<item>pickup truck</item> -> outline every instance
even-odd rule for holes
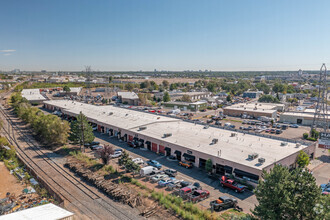
[[[193,203],[195,203],[203,200],[209,197],[210,195],[209,191],[205,190],[195,190],[195,191],[191,193],[191,194],[187,196],[189,201]]]
[[[243,185],[236,182],[235,180],[227,178],[226,176],[222,176],[220,180],[220,183],[222,187],[227,187],[232,189],[236,191],[234,192],[243,192],[245,190],[246,186]]]
[[[187,186],[182,188],[179,190],[178,189],[178,193],[181,198],[186,199],[190,193],[191,193],[197,190],[202,190],[202,188],[199,183],[195,182],[197,183],[195,183],[192,185]]]
[[[230,208],[236,208],[237,206],[237,201],[236,199],[225,196],[221,196],[216,200],[210,202],[211,210],[218,211],[219,211]]]

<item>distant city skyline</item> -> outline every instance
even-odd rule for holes
[[[154,71],[154,69],[172,71],[197,70],[228,71],[278,71],[319,70],[323,62],[330,65],[330,47],[329,38],[330,34],[328,12],[330,1],[324,0],[311,1],[305,0],[278,1],[246,0],[229,1],[213,0],[204,1],[190,0],[170,0],[164,1],[142,0],[123,0],[119,1],[103,0],[96,1],[88,0],[61,0],[53,1],[31,0],[0,1],[1,12],[0,17],[0,70],[10,71],[16,69],[23,71],[82,71],[85,65],[91,65],[94,71]]]

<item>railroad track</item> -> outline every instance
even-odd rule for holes
[[[81,184],[81,181],[64,169],[41,150],[27,134],[23,133],[21,128],[19,128],[6,111],[0,105],[0,110],[1,114],[8,123],[8,129],[3,129],[6,133],[10,142],[15,143],[20,154],[26,164],[32,168],[35,167],[39,170],[38,176],[45,176],[44,180],[49,186],[66,200],[84,215],[85,215],[92,219],[104,219],[105,215],[103,214],[101,218],[99,217],[102,212],[104,213],[104,209],[109,213],[108,219],[111,215],[114,217],[120,219],[134,219],[110,203],[101,198],[101,197],[83,184]],[[52,176],[44,171],[45,167],[41,167],[32,157],[36,157],[42,159],[48,167],[52,169],[56,174],[61,176],[61,179],[56,176]],[[22,148],[16,139],[15,132],[19,134],[20,138],[24,138],[24,140],[30,149],[35,155],[28,154],[25,149]],[[88,208],[92,205],[83,201],[92,201],[98,209]],[[12,136],[10,133],[10,127],[12,131]],[[64,186],[67,185],[68,189]]]

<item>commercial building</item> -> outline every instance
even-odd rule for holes
[[[243,98],[252,98],[250,99],[259,98],[262,94],[263,96],[263,92],[261,91],[247,91],[243,93]]]
[[[213,163],[213,172],[220,175],[226,174],[230,174],[256,182],[261,174],[263,170],[269,170],[277,163],[290,167],[294,167],[296,157],[301,149],[312,157],[314,156],[315,146],[288,140],[284,140],[277,137],[271,138],[260,135],[254,135],[208,126],[198,124],[181,120],[181,119],[159,115],[154,113],[148,113],[141,111],[111,106],[98,106],[65,100],[52,100],[44,102],[46,108],[52,110],[60,110],[64,117],[75,117],[81,112],[86,115],[87,119],[91,122],[97,125],[98,131],[120,139],[124,141],[132,141],[142,147],[146,148],[151,151],[168,156],[173,155],[179,160],[187,160],[193,162],[195,166],[205,169],[206,160],[211,159]]]
[[[120,103],[131,105],[138,105],[139,101],[139,98],[137,94],[133,92],[118,92],[117,95],[118,98]]]
[[[48,99],[40,93],[40,89],[23,89],[21,93],[23,98],[25,98],[32,104],[39,104]]]
[[[205,109],[207,106],[207,101],[199,101],[191,103],[187,102],[177,102],[173,101],[171,102],[166,102],[163,104],[165,107],[169,107],[178,108],[184,110],[185,110],[189,109],[193,111],[197,111],[201,109]]]
[[[62,208],[51,203],[50,203],[48,204],[47,204],[19,211],[9,214],[0,216],[0,220],[25,220],[38,219],[43,220],[41,219],[54,220],[73,220],[74,218],[74,213],[72,213]]]
[[[174,101],[182,98],[184,95],[189,96],[190,100],[192,101],[199,100],[205,98],[210,97],[211,93],[209,92],[170,92],[169,94],[171,98],[172,101]]]
[[[296,124],[307,126],[311,126],[313,123],[314,116],[314,112],[309,109],[304,110],[306,111],[300,112],[286,112],[280,115],[280,119],[279,120],[280,122],[284,122]],[[330,118],[328,115],[328,122],[330,122]]]

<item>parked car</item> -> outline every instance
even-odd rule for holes
[[[300,127],[296,124],[291,124],[290,127],[293,128],[298,128]]]
[[[129,146],[134,148],[138,147],[136,143],[131,141],[127,143],[128,145]]]
[[[188,169],[188,168],[192,168],[193,167],[193,163],[185,161],[181,161],[180,160],[179,165]]]
[[[151,174],[155,171],[158,171],[158,169],[152,166],[146,166],[148,167],[144,167],[140,169],[140,175],[142,176],[146,176]]]
[[[326,184],[321,184],[320,187],[322,191],[322,195],[323,193],[325,195],[330,194],[330,182]]]
[[[98,150],[103,149],[103,146],[101,145],[93,145],[92,147],[91,145],[91,150]]]
[[[272,130],[270,129],[266,129],[265,132],[268,133]]]
[[[236,199],[228,197],[229,196],[222,196],[215,200],[210,202],[211,210],[218,211],[219,211],[230,208],[236,207],[238,202],[237,201]]]
[[[85,143],[84,147],[85,146],[86,147],[90,147],[96,145],[100,145],[100,142],[94,141],[90,143]]]
[[[235,180],[227,178],[226,176],[222,176],[220,180],[220,183],[222,187],[227,187],[232,189],[236,191],[234,192],[244,192],[246,188],[246,186],[238,183]]]
[[[166,172],[164,173],[170,176],[175,177],[177,175],[177,171],[173,169],[167,169],[163,171]]]
[[[172,182],[176,179],[172,177],[171,178],[163,179],[162,178],[159,182],[158,180],[158,185],[162,187],[164,187],[171,183],[174,183]]]
[[[153,182],[157,182],[163,179],[168,178],[168,175],[164,174],[157,174],[151,178],[152,183]]]
[[[133,162],[137,164],[142,164],[145,162],[140,158],[136,158],[131,160],[133,161]]]
[[[271,133],[275,133],[277,131],[275,129],[271,129],[270,132]]]
[[[154,160],[151,160],[147,161],[147,164],[151,166],[158,168],[156,169],[161,169],[162,166],[158,161]]]
[[[210,192],[206,190],[195,190],[195,191],[191,193],[191,194],[187,196],[189,201],[195,203],[203,200],[209,197],[210,196]]]
[[[110,155],[110,158],[117,158],[121,156],[122,155],[122,151],[115,151],[114,154]]]
[[[276,134],[281,134],[282,132],[282,130],[278,129],[276,130]]]
[[[114,152],[122,152],[123,150],[119,148],[114,150],[116,151]]]
[[[217,121],[216,120],[215,125],[217,125],[221,126],[222,125],[221,121]]]

